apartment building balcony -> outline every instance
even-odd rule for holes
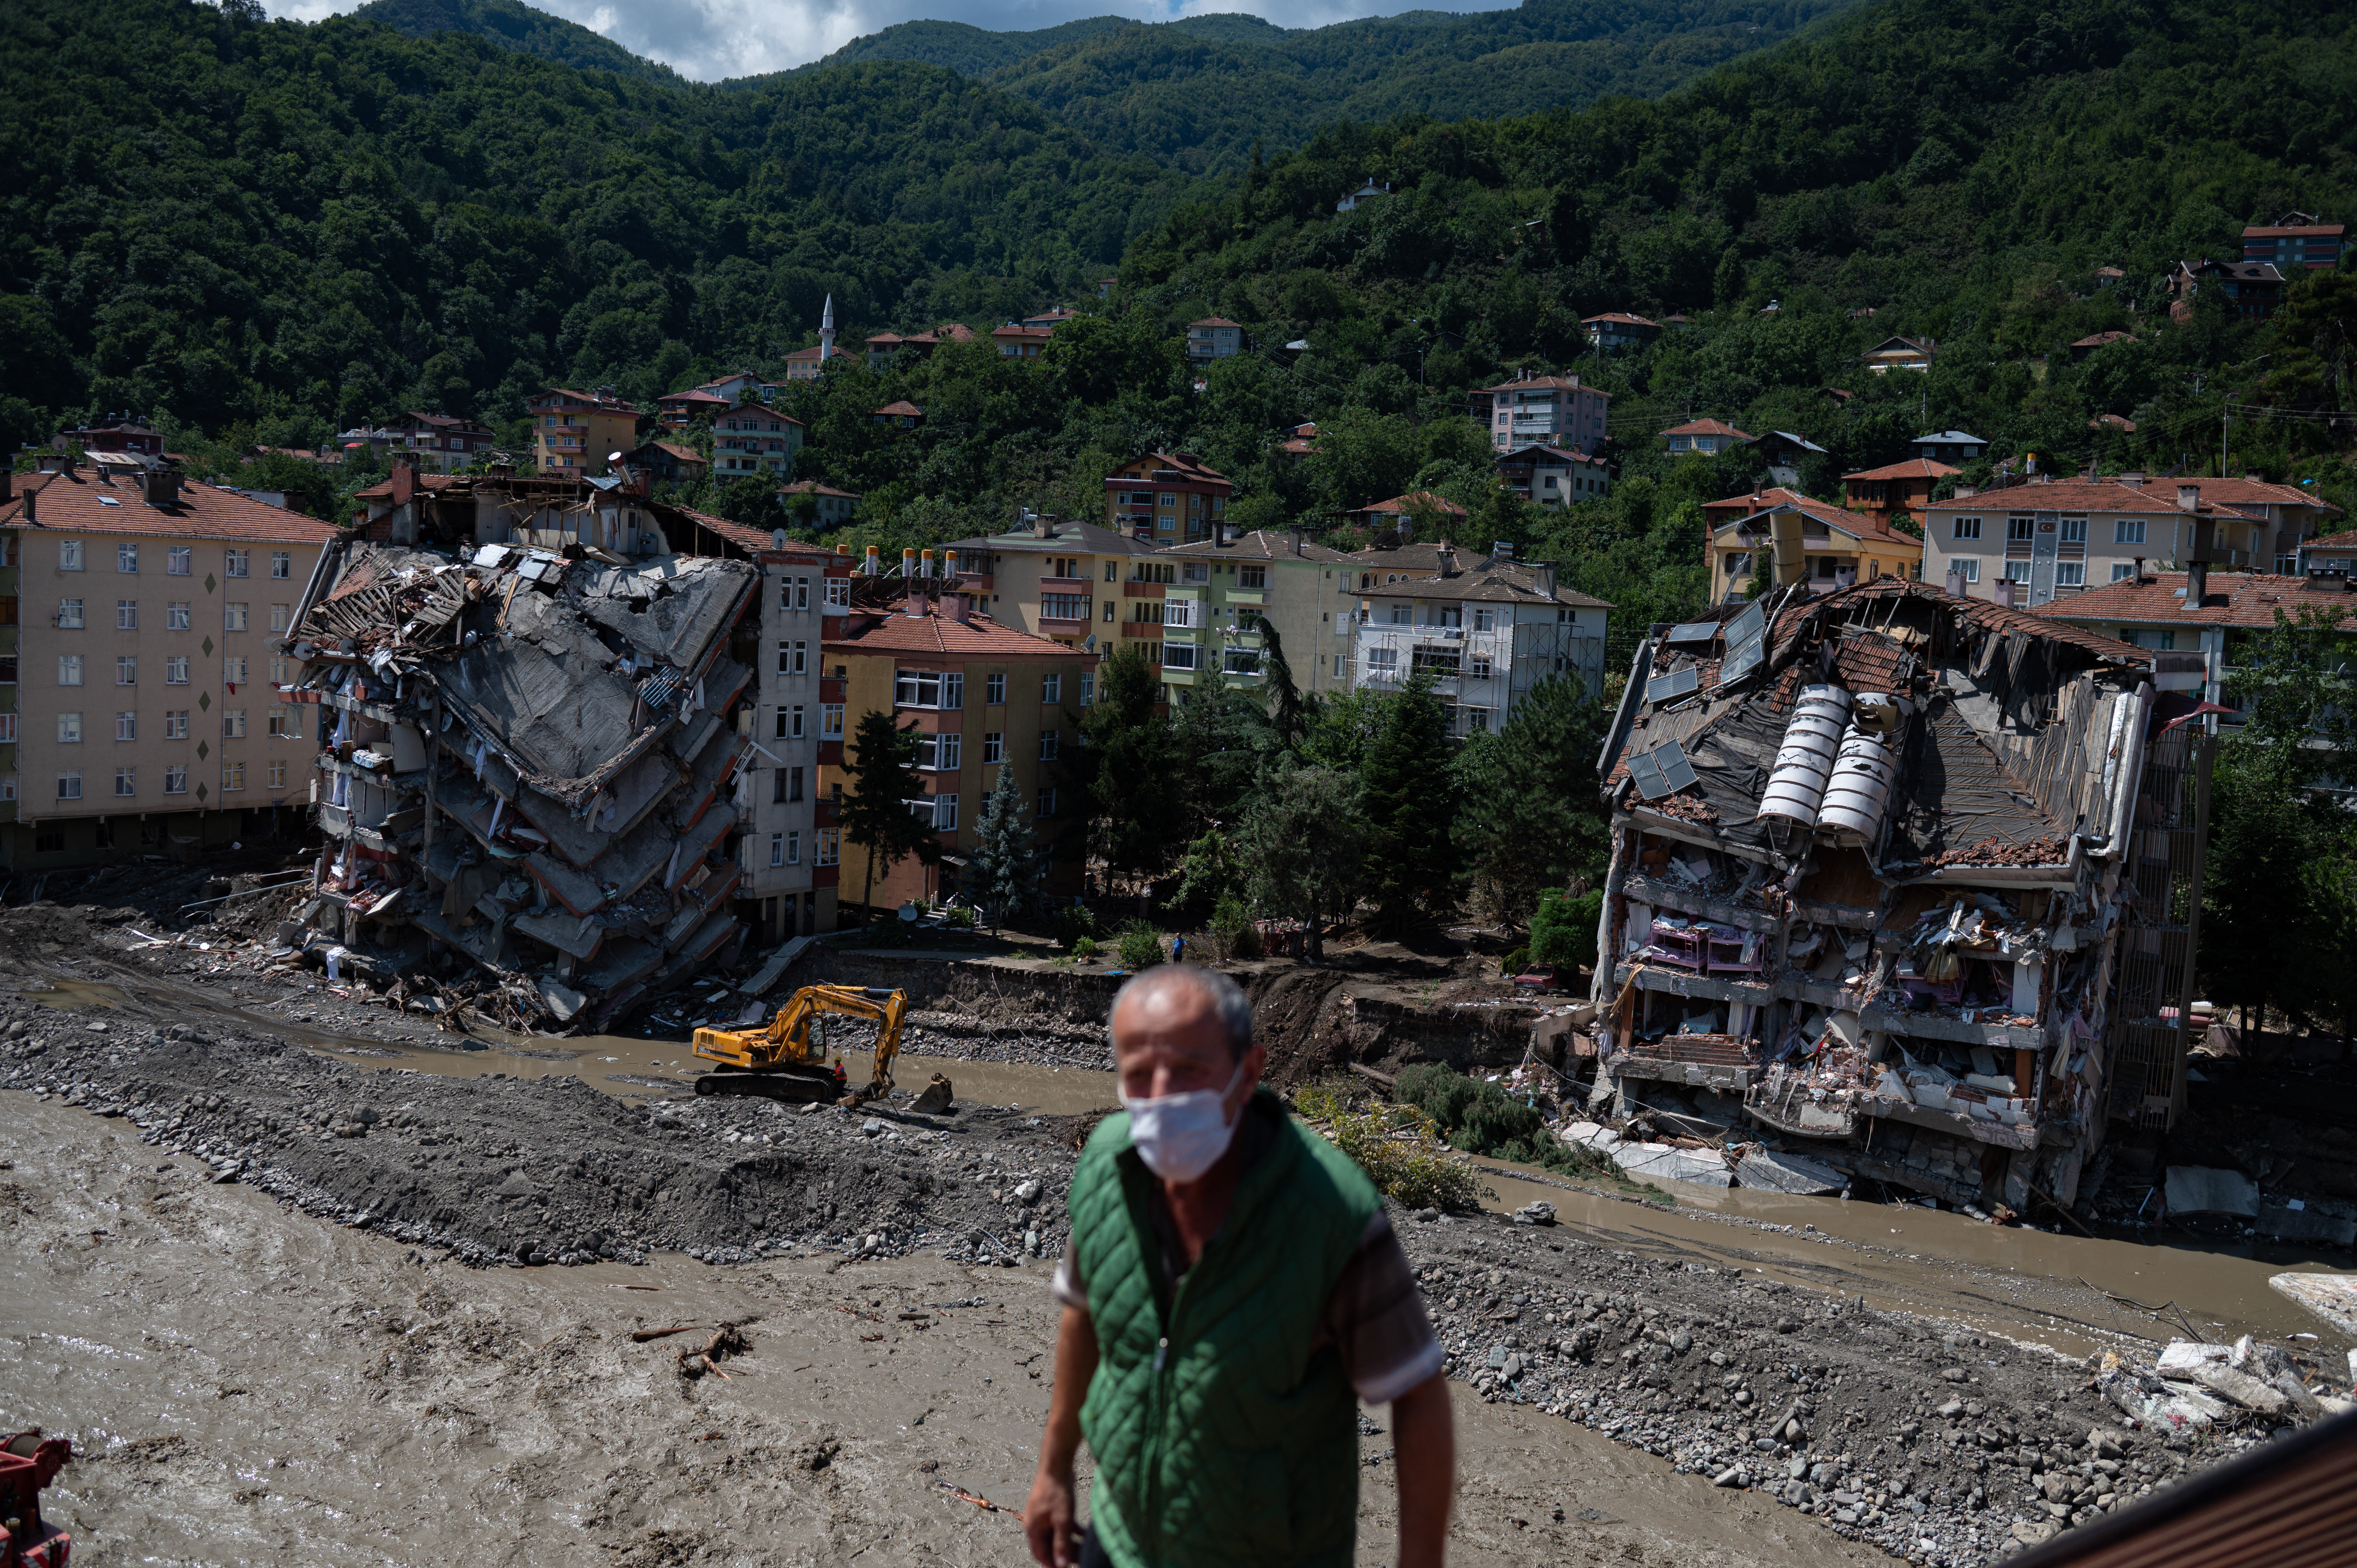
[[[1123,584],[1124,596],[1127,598],[1140,598],[1161,599],[1168,596],[1168,585],[1135,581],[1129,581]]]
[[[1092,618],[1088,609],[1084,607],[1077,614],[1050,610],[1043,607],[1039,618],[1041,628],[1044,631],[1071,631],[1084,630],[1091,625]]]

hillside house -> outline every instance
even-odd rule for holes
[[[833,529],[851,522],[861,498],[859,494],[833,487],[813,479],[804,479],[782,485],[778,493],[791,513],[799,499],[804,497],[812,498],[816,506],[815,523],[820,529]]]
[[[2023,608],[2034,607],[2136,575],[2141,563],[2180,564],[2199,558],[2216,570],[2248,569],[2273,543],[2276,531],[2261,517],[2205,500],[2194,483],[2142,484],[2118,480],[2043,479],[2000,489],[1959,494],[1924,508],[1926,543],[1924,579],[1956,584],[1970,597],[2012,596]]]
[[[1354,654],[1355,564],[1351,557],[1303,538],[1300,532],[1256,531],[1230,537],[1224,529],[1219,538],[1157,551],[1150,557],[1133,560],[1122,590],[1125,604],[1119,629],[1124,643],[1141,642],[1160,668],[1167,693],[1186,691],[1214,668],[1231,683],[1257,688],[1265,676],[1264,619],[1275,629],[1298,691],[1333,693],[1351,689],[1351,661]]]
[[[1911,443],[1917,457],[1954,466],[1976,460],[1986,451],[1988,442],[1963,431],[1950,430],[1925,434],[1914,438]]]
[[[2287,277],[2300,270],[2331,270],[2337,267],[2346,243],[2346,224],[2322,222],[2311,214],[2295,211],[2277,218],[2274,224],[2247,226],[2243,232],[2244,263],[2269,263]]]
[[[1358,188],[1344,195],[1337,200],[1335,209],[1338,213],[1347,213],[1356,210],[1361,206],[1392,194],[1392,185],[1388,181],[1379,184],[1370,177]]]
[[[608,473],[609,454],[636,450],[639,410],[605,387],[587,392],[554,387],[536,396],[526,409],[533,424],[535,465],[544,475],[559,478],[580,478]]]
[[[160,433],[139,419],[127,414],[112,416],[98,424],[79,426],[60,431],[55,444],[61,452],[76,446],[85,454],[124,453],[160,459],[164,455],[164,442]]]
[[[2172,266],[2167,277],[2171,320],[2179,324],[2190,320],[2198,291],[2205,285],[2218,288],[2231,303],[2236,316],[2250,319],[2265,319],[2272,316],[2284,301],[2285,274],[2270,262],[2218,262],[2203,260],[2179,262]]]
[[[2227,703],[2223,683],[2253,643],[2274,628],[2277,613],[2296,621],[2305,608],[2357,624],[2357,601],[2346,575],[2303,575],[2199,571],[2151,571],[2050,603],[2038,613],[2145,649],[2157,658],[2156,683],[2160,689],[2185,692],[2211,703]],[[2222,715],[2222,724],[2239,724],[2239,715]]]
[[[1417,671],[1433,676],[1433,692],[1450,711],[1450,733],[1460,736],[1498,729],[1538,682],[1557,675],[1577,675],[1590,696],[1601,693],[1609,604],[1560,585],[1552,564],[1517,564],[1491,557],[1461,564],[1444,547],[1438,576],[1403,577],[1361,590],[1358,596],[1353,685],[1376,692],[1397,691]]]
[[[1519,447],[1500,455],[1495,464],[1499,481],[1524,499],[1549,505],[1563,506],[1602,498],[1609,493],[1609,467],[1595,458],[1544,444]]]
[[[945,571],[998,625],[1101,653],[1110,651],[1131,597],[1122,585],[1135,578],[1134,564],[1155,554],[1157,539],[1083,521],[1031,514],[1004,532],[956,541],[946,547]]]
[[[1886,339],[1862,356],[1862,362],[1874,374],[1885,374],[1893,369],[1927,373],[1935,359],[1936,347],[1935,340],[1896,336]]]
[[[871,417],[877,424],[899,428],[915,428],[921,425],[924,415],[921,408],[906,400],[897,400],[872,411]]]
[[[1583,318],[1582,325],[1589,342],[1603,352],[1613,353],[1643,348],[1658,338],[1664,329],[1662,324],[1629,312],[1607,312]]]
[[[1884,467],[1843,475],[1846,510],[1877,514],[1888,523],[1915,513],[1930,503],[1934,489],[1943,479],[1955,477],[1960,471],[1944,464],[1919,456]]]
[[[904,353],[912,358],[926,357],[941,345],[977,341],[977,336],[971,328],[961,322],[950,322],[922,332],[904,336],[888,332],[872,335],[866,341],[866,361],[871,368],[881,368],[895,355]]]
[[[1755,439],[1752,435],[1721,421],[1706,418],[1689,422],[1660,433],[1670,452],[1679,453],[1717,454]]]
[[[1791,557],[1794,573],[1821,593],[1888,575],[1911,579],[1921,571],[1923,542],[1893,529],[1881,518],[1833,506],[1780,487],[1705,504],[1710,532],[1711,603],[1761,596],[1774,578],[1773,560],[1780,550]]]
[[[1501,453],[1536,444],[1590,453],[1602,446],[1608,435],[1609,392],[1585,385],[1577,375],[1523,376],[1470,392],[1469,413],[1490,435],[1492,446]]]
[[[1106,527],[1153,544],[1186,543],[1210,538],[1224,520],[1226,503],[1233,492],[1233,484],[1192,454],[1149,453],[1128,461],[1103,481],[1106,494]]]
[[[1199,364],[1235,356],[1243,351],[1243,328],[1238,323],[1216,316],[1189,323],[1186,351],[1189,360]]]

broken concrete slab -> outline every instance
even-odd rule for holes
[[[2276,1240],[2315,1241],[2339,1247],[2357,1245],[2357,1221],[2340,1218],[2305,1208],[2295,1208],[2285,1203],[2263,1204],[2257,1216],[2256,1228],[2262,1236]]]
[[[527,913],[515,916],[511,923],[517,931],[544,942],[584,962],[595,957],[603,940],[606,930],[590,918],[567,915],[543,915]]]
[[[1661,1179],[1723,1188],[1734,1186],[1733,1176],[1720,1157],[1658,1144],[1623,1144],[1610,1152],[1614,1161],[1631,1176],[1646,1180]]]
[[[2248,1218],[2256,1216],[2259,1202],[2258,1187],[2249,1177],[2230,1169],[2174,1165],[2168,1168],[2165,1180],[2165,1195],[2169,1214],[2221,1213]]]
[[[2206,1362],[2193,1369],[2192,1380],[2231,1403],[2264,1415],[2278,1415],[2290,1407],[2287,1396],[2271,1383],[2218,1362]]]
[[[1736,1173],[1738,1183],[1745,1187],[1767,1189],[1804,1196],[1822,1196],[1836,1193],[1847,1187],[1849,1178],[1840,1171],[1794,1155],[1756,1149],[1739,1162]]]
[[[582,992],[565,985],[553,976],[542,975],[536,979],[536,986],[550,1013],[562,1022],[570,1022],[578,1015],[587,999]]]
[[[2268,1286],[2331,1325],[2344,1335],[2357,1337],[2357,1275],[2300,1271],[2281,1273],[2269,1277]],[[2357,1352],[2352,1352],[2352,1380],[2357,1382]]]
[[[2164,1376],[2171,1375],[2189,1376],[2201,1366],[2227,1361],[2232,1352],[2229,1346],[2180,1340],[2173,1342],[2163,1349],[2158,1362],[2158,1370]]]

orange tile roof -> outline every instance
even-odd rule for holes
[[[861,499],[859,494],[828,486],[817,481],[806,479],[787,484],[781,487],[780,493],[789,495],[807,493],[819,496],[857,500]]]
[[[16,497],[0,508],[0,526],[46,532],[110,534],[317,545],[337,537],[341,531],[332,524],[256,500],[236,491],[184,480],[175,501],[156,506],[146,503],[139,479],[113,482],[102,473],[78,469],[75,473],[38,473],[15,476]],[[33,498],[32,517],[26,516],[27,495]]]
[[[1468,510],[1429,491],[1412,492],[1385,500],[1357,508],[1346,509],[1348,514],[1396,515],[1421,510],[1456,516],[1469,516]]]
[[[952,659],[1068,659],[1094,662],[1097,653],[1004,626],[976,609],[963,623],[942,612],[937,605],[929,604],[921,615],[910,616],[902,608],[888,612],[855,609],[846,618],[841,635],[826,637],[822,645],[827,652],[915,654]]]
[[[2305,548],[2313,549],[2350,550],[2357,548],[2357,532],[2349,532],[2337,534],[2315,538],[2305,542]]]
[[[1525,376],[1503,383],[1475,390],[1473,395],[1542,389],[1570,391],[1583,390],[1594,392],[1598,397],[1609,398],[1610,394],[1600,388],[1583,388],[1577,377],[1555,376]]]
[[[2165,625],[2198,624],[2261,628],[2273,627],[2277,611],[2295,619],[2302,607],[2341,611],[2345,618],[2357,618],[2357,596],[2350,595],[2340,578],[2330,588],[2311,589],[2306,577],[2259,574],[2212,573],[2208,576],[2205,596],[2197,607],[2182,600],[2187,573],[2157,573],[2098,587],[2040,607],[2035,614],[2075,623],[2093,621]]]
[[[528,406],[536,408],[546,404],[548,400],[560,397],[575,399],[591,406],[590,412],[635,415],[639,413],[635,406],[616,398],[604,398],[596,393],[558,387],[553,387],[545,390],[532,400]]]
[[[2073,348],[2093,348],[2100,347],[2114,341],[2132,338],[2133,334],[2120,330],[2108,330],[2074,340],[2069,347]]]
[[[1664,430],[1658,434],[1664,436],[1677,435],[1725,435],[1746,440],[1753,439],[1750,435],[1732,425],[1717,420],[1706,418],[1695,421]]]
[[[913,417],[922,417],[923,411],[912,403],[906,400],[899,400],[872,411],[875,415],[895,415]]]
[[[2190,483],[2200,490],[2203,499],[2238,508],[2257,505],[2305,505],[2337,515],[2342,510],[2312,491],[2299,488],[2243,478],[2204,478],[2154,482],[2166,484]]]
[[[1923,541],[1897,532],[1877,514],[1852,510],[1781,488],[1777,488],[1706,503],[1703,507],[1714,533],[1744,519],[1785,505],[1850,537],[1921,551]]]
[[[2142,489],[2116,481],[2072,478],[2045,483],[2018,484],[1930,503],[1926,510],[1944,511],[2055,511],[2073,513],[2118,513],[2155,515],[2178,511],[2174,487],[2179,481],[2155,481],[2153,487]],[[2205,499],[2201,504],[2203,513],[2215,516],[2219,509]]]
[[[1844,474],[1844,480],[1882,480],[1904,478],[1938,478],[1958,474],[1961,470],[1930,459],[1916,457],[1877,468]]]
[[[1189,323],[1190,328],[1240,328],[1242,324],[1215,316]]]
[[[651,445],[681,460],[700,464],[707,463],[709,459],[694,448],[669,442],[658,441]]]
[[[417,489],[429,490],[445,489],[456,484],[471,482],[472,476],[436,473],[419,470],[414,477],[414,484]],[[390,499],[393,493],[392,479],[388,478],[353,493],[352,499]]]

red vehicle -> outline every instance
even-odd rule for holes
[[[0,1435],[0,1568],[64,1568],[70,1555],[71,1538],[62,1530],[46,1524],[39,1515],[38,1494],[72,1456],[70,1441],[57,1438],[44,1440],[38,1428],[27,1432]]]
[[[1574,972],[1567,966],[1550,964],[1530,965],[1512,977],[1512,983],[1518,986],[1535,990],[1562,991],[1569,985],[1575,977]]]

